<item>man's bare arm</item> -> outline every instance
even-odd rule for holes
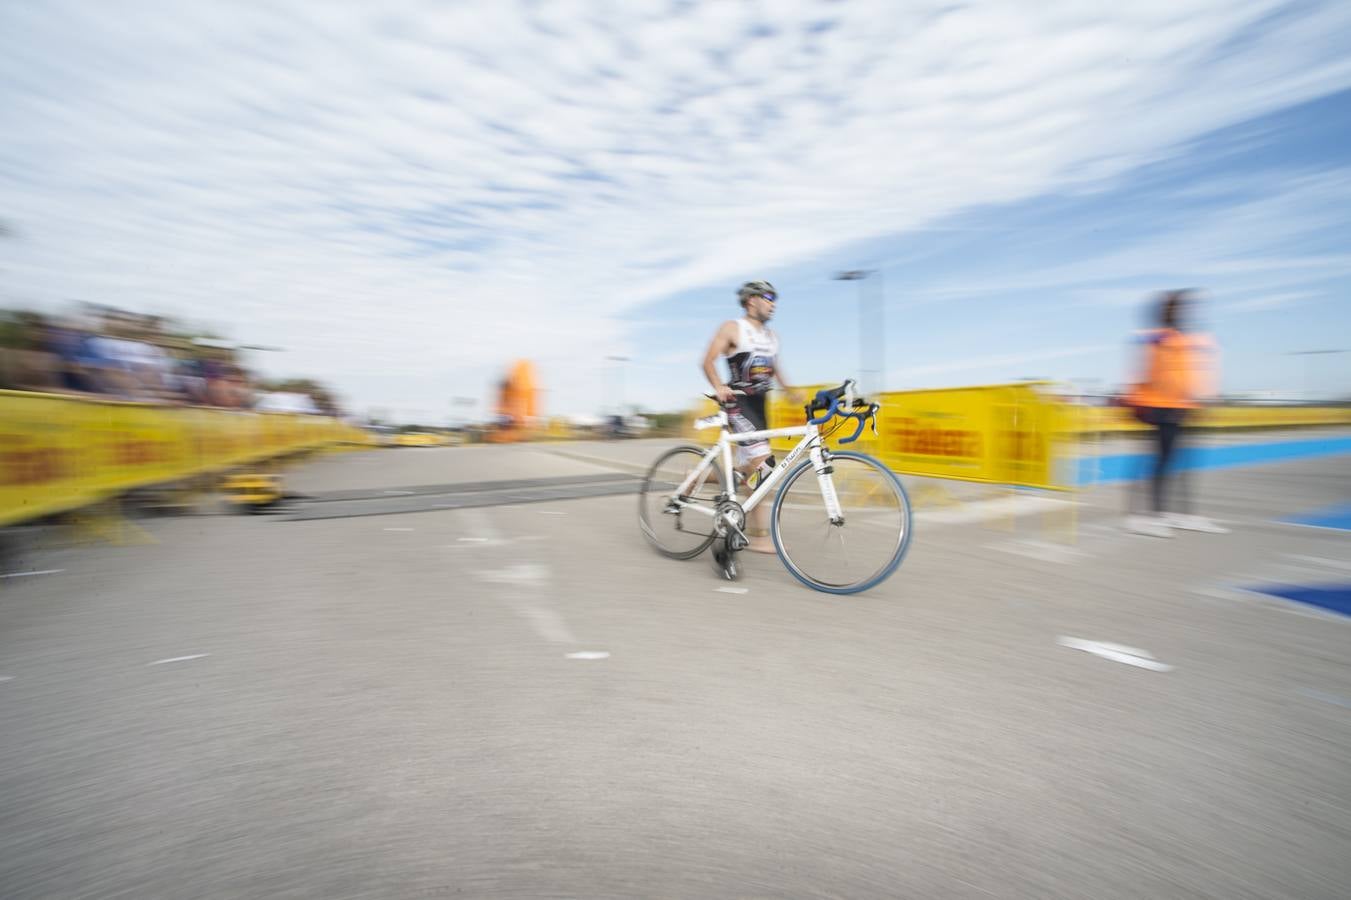
[[[779,384],[780,388],[784,390],[789,396],[790,400],[796,404],[805,404],[806,400],[805,394],[800,390],[792,386],[784,371],[781,361],[781,351],[777,357],[775,363],[775,377]]]
[[[702,363],[703,373],[721,402],[730,402],[733,398],[731,391],[723,382],[717,371],[717,361],[735,346],[737,324],[733,321],[727,321],[718,329],[709,345]]]

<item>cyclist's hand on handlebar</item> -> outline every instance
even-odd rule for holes
[[[733,402],[735,398],[735,392],[728,386],[724,384],[720,384],[714,388],[715,397],[720,404],[728,404]]]

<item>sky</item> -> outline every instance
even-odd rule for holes
[[[718,322],[737,315],[736,286],[761,277],[777,285],[784,370],[797,383],[837,382],[869,369],[886,389],[991,383],[1035,376],[1108,388],[1131,378],[1131,337],[1153,292],[1179,286],[1204,290],[1203,321],[1223,346],[1225,391],[1351,391],[1351,353],[1296,356],[1297,351],[1351,349],[1351,3],[1255,0],[1142,0],[1128,4],[672,0],[668,2],[392,2],[142,3],[0,3],[0,217],[13,236],[0,242],[0,305],[58,310],[84,300],[174,316],[277,351],[249,353],[248,363],[269,376],[308,375],[329,382],[354,412],[429,423],[486,412],[493,385],[518,357],[536,362],[549,414],[594,413],[622,402],[654,410],[685,408],[705,387],[697,365]],[[865,282],[832,279],[846,268],[878,272]]]

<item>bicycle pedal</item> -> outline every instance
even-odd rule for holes
[[[735,581],[739,576],[739,566],[734,553],[728,550],[726,546],[716,545],[713,550],[715,564],[723,578],[729,581]]]

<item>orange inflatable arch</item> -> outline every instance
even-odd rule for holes
[[[505,427],[520,428],[540,415],[539,393],[535,368],[529,361],[521,360],[514,363],[507,377],[500,386],[498,402],[496,411],[500,421],[504,422]]]

